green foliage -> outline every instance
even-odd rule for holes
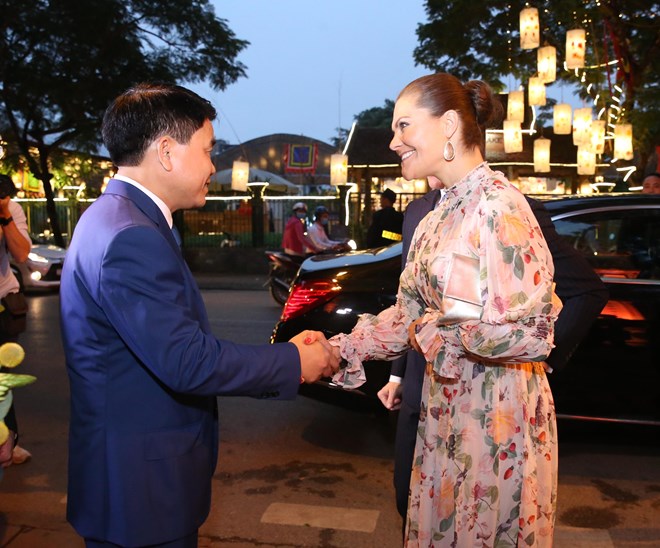
[[[355,120],[360,127],[379,128],[390,128],[392,121],[395,102],[392,100],[386,99],[383,107],[374,107],[361,112],[355,116]]]
[[[390,128],[395,104],[393,100],[385,99],[383,107],[374,107],[365,110],[354,116],[354,120],[359,127],[368,128]],[[331,138],[332,144],[339,149],[343,148],[348,138],[349,130],[344,128],[336,128],[337,136]]]
[[[609,103],[616,83],[624,90],[626,118],[634,124],[634,138],[644,157],[660,139],[660,127],[657,123],[660,107],[660,69],[658,59],[660,55],[660,22],[658,2],[605,0],[554,0],[549,3],[528,3],[540,10],[541,45],[553,45],[557,50],[558,62],[557,79],[575,85],[579,95],[590,103],[599,94],[599,107]],[[417,26],[419,44],[414,53],[415,62],[434,71],[450,72],[462,80],[484,79],[497,91],[502,91],[507,87],[509,75],[524,83],[537,72],[537,51],[520,49],[519,26],[519,12],[528,2],[521,0],[486,0],[480,3],[469,0],[426,0],[427,22]],[[579,27],[587,29],[586,66],[597,66],[616,59],[621,60],[617,68],[594,68],[586,70],[584,86],[574,72],[561,69],[565,53],[566,30]]]
[[[34,0],[30,1],[0,0],[0,118],[3,122],[3,139],[17,147],[33,174],[43,181],[47,198],[52,201],[50,153],[66,144],[69,149],[94,152],[100,144],[100,126],[104,111],[113,98],[131,85],[143,81],[157,81],[187,83],[206,81],[216,89],[223,89],[245,74],[245,67],[235,58],[249,43],[236,38],[223,19],[218,18],[209,0],[89,0],[83,4],[75,0]]]

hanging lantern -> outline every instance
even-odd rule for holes
[[[561,103],[554,106],[553,111],[553,130],[556,135],[567,135],[571,134],[571,130],[572,108],[570,104]]]
[[[522,123],[524,120],[524,93],[523,89],[518,91],[510,91],[508,95],[507,108],[507,119],[512,120],[516,120]]]
[[[614,128],[614,158],[622,160],[629,160],[633,159],[632,132],[632,124],[617,124]]]
[[[523,148],[521,127],[521,123],[519,121],[506,119],[503,123],[504,135],[504,149],[505,153],[509,153],[522,152]]]
[[[592,151],[590,146],[578,146],[577,157],[577,173],[580,175],[595,175],[596,155]]]
[[[538,76],[545,84],[556,81],[556,48],[552,46],[545,46],[538,49],[537,54],[537,64]]]
[[[567,69],[583,68],[585,64],[586,33],[584,29],[574,29],[568,31],[566,37],[566,65]]]
[[[331,155],[331,170],[330,185],[345,185],[347,182],[347,177],[348,155],[337,153]]]
[[[533,49],[539,47],[539,23],[538,8],[528,7],[521,10],[520,15],[520,47],[523,49]]]
[[[590,132],[591,136],[590,139],[592,151],[596,154],[603,154],[604,150],[606,128],[606,124],[605,120],[595,120],[591,122],[591,127]]]
[[[237,160],[234,161],[232,166],[231,189],[240,192],[246,192],[248,188],[249,170],[249,163],[244,161]]]
[[[551,140],[546,138],[541,137],[534,141],[534,171],[539,173],[546,172],[550,172],[550,150]]]
[[[542,106],[546,104],[546,94],[545,85],[540,77],[530,77],[529,82],[528,101],[530,105],[538,106]]]
[[[573,118],[573,144],[579,146],[590,144],[591,135],[590,130],[592,119],[592,112],[591,108],[583,108],[575,110]]]

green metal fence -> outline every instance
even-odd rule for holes
[[[276,248],[280,246],[285,225],[291,214],[294,203],[302,201],[307,205],[309,222],[313,222],[313,213],[316,206],[323,205],[331,212],[329,228],[332,236],[336,238],[352,237],[359,242],[363,230],[360,221],[365,213],[357,195],[350,194],[347,203],[342,203],[337,196],[236,196],[229,197],[209,196],[203,208],[176,212],[175,221],[182,231],[183,244],[186,249],[236,247],[267,247]],[[53,242],[52,230],[45,199],[16,199],[25,211],[30,233],[35,241]],[[83,200],[59,198],[54,201],[64,240],[67,246],[79,218],[94,200]],[[413,195],[400,196],[398,207],[402,211]],[[345,224],[346,207],[348,208],[349,226]]]

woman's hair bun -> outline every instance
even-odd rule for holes
[[[503,113],[503,107],[499,99],[495,97],[491,88],[488,84],[480,80],[471,80],[464,84],[464,86],[469,95],[475,110],[477,123],[480,127],[485,128],[495,126],[501,122]]]

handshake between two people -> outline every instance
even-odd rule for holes
[[[309,383],[313,383],[324,377],[329,377],[335,374],[339,370],[340,360],[340,351],[338,347],[331,345],[322,332],[316,331],[306,330],[289,340],[297,347],[300,356],[301,370],[301,382]]]

